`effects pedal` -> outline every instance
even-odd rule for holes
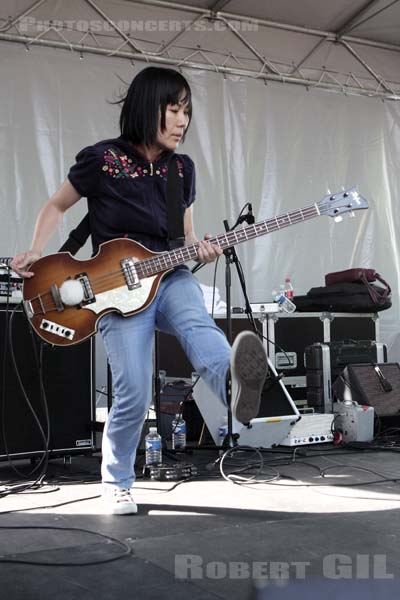
[[[147,465],[143,466],[143,478],[158,481],[178,481],[183,480],[197,476],[197,467],[190,463],[166,464],[159,463],[161,464]]]

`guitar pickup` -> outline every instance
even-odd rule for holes
[[[88,304],[96,302],[96,298],[91,285],[90,280],[87,273],[80,273],[74,278],[81,283],[83,289],[84,295],[82,302],[82,304]]]
[[[137,288],[141,287],[141,284],[135,268],[134,260],[131,258],[126,258],[121,260],[121,265],[126,284],[129,290],[137,289]]]

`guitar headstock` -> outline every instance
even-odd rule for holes
[[[368,207],[368,201],[360,195],[357,188],[353,187],[338,193],[326,195],[321,201],[316,204],[321,214],[326,214],[331,217],[339,217],[343,214],[348,212],[351,213],[356,210],[367,209]]]

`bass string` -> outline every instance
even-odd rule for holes
[[[126,280],[124,274],[123,269],[119,268],[118,270],[109,272],[94,279],[89,281],[92,288],[94,295],[102,293],[121,285],[126,284]],[[154,259],[146,259],[135,264],[135,268],[139,279],[143,279],[169,269],[170,267],[165,267],[161,264],[157,264],[157,270],[143,269],[143,264],[148,260],[154,261]],[[56,304],[51,291],[47,291],[30,299],[32,301],[37,300],[43,308],[45,313],[56,308]],[[43,300],[48,297],[50,297],[50,301]],[[150,270],[150,273],[146,272]]]
[[[94,295],[100,294],[114,288],[118,287],[122,284],[126,284],[125,278],[121,277],[121,273],[117,278],[114,273],[114,275],[108,277],[108,281],[102,281],[102,285],[95,287],[97,288],[92,287]],[[43,307],[44,313],[49,312],[56,309],[56,304],[52,296],[51,292],[47,292],[42,296],[50,296],[50,301],[41,302],[40,306]]]
[[[56,308],[56,304],[53,298],[53,294],[50,290],[37,295],[30,299],[30,302],[38,301],[40,305],[44,310],[45,312],[50,310]],[[108,283],[112,283],[114,281],[118,284],[118,276],[121,276],[122,272],[122,268],[117,271],[111,272],[101,276],[97,278],[90,282],[94,293],[100,293],[107,290],[107,287],[101,290],[98,288],[94,289],[94,282]],[[50,301],[43,300],[48,297],[50,297]]]
[[[94,296],[104,293],[116,288],[127,285],[125,277],[123,275],[121,269],[120,272],[110,273],[93,281],[100,282],[96,286],[92,286]],[[57,308],[51,292],[47,292],[39,296],[41,299],[40,306],[43,310],[44,313],[49,312]],[[49,301],[43,301],[43,297],[49,297]],[[38,295],[34,298],[38,300]],[[145,277],[140,277],[141,280]]]

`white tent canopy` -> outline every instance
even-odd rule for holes
[[[400,5],[398,0],[339,0],[332,2],[325,0],[250,0],[244,3],[240,0],[212,0],[177,2],[158,0],[121,1],[99,0],[70,0],[66,2],[48,0],[18,1],[4,0],[0,9],[0,39],[25,43],[27,48],[33,45],[60,47],[84,53],[92,52],[101,54],[212,70],[227,74],[238,74],[270,80],[386,97],[396,96],[400,89],[399,55],[400,49]]]
[[[118,134],[118,107],[109,104],[146,63],[171,65],[180,68],[191,84],[194,101],[194,119],[182,152],[192,155],[197,167],[196,227],[199,234],[221,232],[224,217],[233,222],[245,202],[251,202],[258,220],[307,206],[327,194],[356,184],[371,207],[338,225],[323,217],[247,243],[239,248],[251,302],[265,302],[287,275],[293,277],[296,293],[304,293],[312,286],[323,285],[324,273],[356,266],[375,268],[393,285],[393,308],[381,314],[381,338],[388,343],[392,359],[400,360],[399,317],[399,254],[400,70],[400,3],[387,0],[301,0],[173,2],[158,1],[42,0],[4,0],[0,6],[0,70],[3,84],[0,89],[1,181],[1,256],[10,255],[29,246],[34,220],[41,205],[63,180],[80,147]],[[48,250],[55,251],[86,210],[84,201],[69,211]],[[212,267],[199,272],[203,283],[212,283]],[[236,281],[233,302],[243,304]],[[223,272],[220,268],[219,287],[223,288]]]

